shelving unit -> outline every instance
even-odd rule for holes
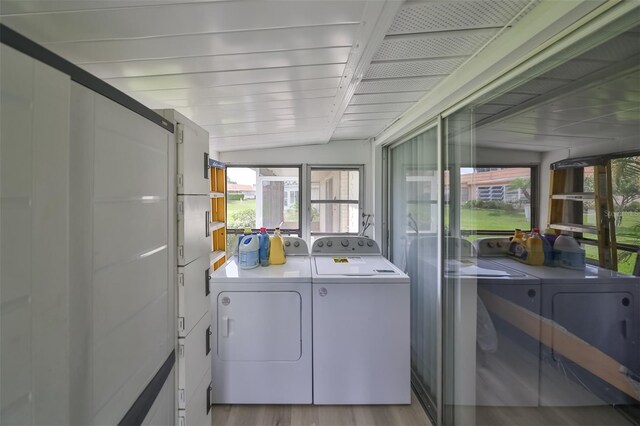
[[[210,171],[210,178],[211,190],[210,195],[211,203],[212,221],[210,225],[211,235],[212,240],[211,263],[214,271],[226,262],[226,216],[225,207],[226,169],[224,164],[215,160],[209,159]]]

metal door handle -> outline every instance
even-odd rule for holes
[[[205,213],[205,231],[206,237],[210,237],[211,233],[210,232],[210,221],[211,213],[208,209]]]
[[[212,390],[212,385],[210,384],[207,389],[207,408],[206,412],[208,415],[210,411],[212,406],[212,396],[211,398]]]
[[[222,325],[222,329],[223,337],[228,337],[229,335],[229,318],[225,316],[222,319],[223,324]]]
[[[206,337],[205,335],[206,342],[206,351],[205,355],[207,355],[210,353],[211,349],[211,334],[212,336],[211,326],[209,326],[206,330]]]
[[[209,155],[206,151],[204,154],[204,179],[209,179],[209,170],[210,172],[209,163]]]
[[[205,296],[208,296],[210,293],[210,268],[207,268],[205,271]]]
[[[627,340],[628,336],[628,329],[627,320],[622,320],[621,323],[621,332],[624,339]]]

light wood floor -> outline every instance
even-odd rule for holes
[[[411,405],[350,406],[281,405],[214,405],[212,426],[431,426],[431,422],[413,393]]]

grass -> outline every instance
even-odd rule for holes
[[[530,229],[530,221],[527,220],[523,212],[517,211],[491,210],[487,209],[461,209],[461,230],[513,230],[517,228],[526,229]]]
[[[243,210],[250,210],[255,211],[256,207],[256,200],[254,199],[247,200],[227,201],[227,215],[229,216],[233,213]]]

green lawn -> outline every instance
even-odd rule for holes
[[[256,207],[256,201],[254,198],[249,200],[227,201],[227,214],[228,216],[238,211],[243,210],[251,210],[255,211]]]
[[[490,209],[467,209],[463,208],[461,211],[461,230],[515,230],[516,228],[525,229],[530,229],[530,221],[525,218],[524,212],[520,211],[488,210]]]

